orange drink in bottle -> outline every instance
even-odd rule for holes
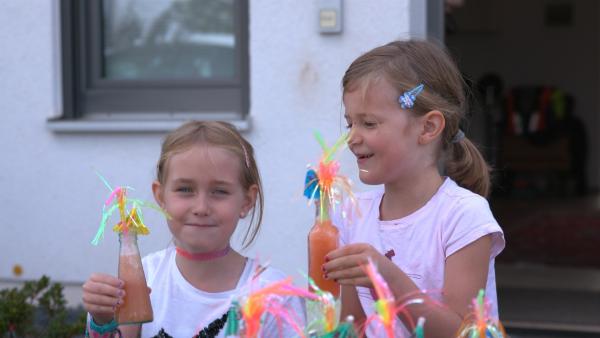
[[[329,279],[325,279],[322,267],[325,262],[325,256],[330,252],[338,247],[339,234],[338,229],[334,226],[330,220],[321,220],[318,216],[316,222],[309,233],[308,238],[309,264],[309,276],[321,290],[329,292],[337,299],[340,293],[340,288],[339,284]]]
[[[120,252],[118,274],[120,279],[124,281],[124,288],[125,292],[124,303],[117,308],[116,319],[119,324],[135,324],[149,322],[153,321],[153,314],[147,285],[137,244],[137,234],[133,231],[119,233],[120,245]]]

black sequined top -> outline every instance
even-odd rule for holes
[[[213,338],[217,336],[222,328],[224,327],[227,320],[227,312],[220,317],[216,319],[200,331],[196,335],[191,338]],[[161,329],[156,335],[151,338],[175,338],[170,335],[166,333],[164,329]]]

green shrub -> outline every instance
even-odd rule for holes
[[[42,276],[38,281],[27,281],[19,288],[0,290],[0,337],[12,337],[63,338],[81,336],[85,329],[86,313],[81,307],[74,309],[67,309],[63,293],[63,286],[59,283],[50,283],[50,279],[46,276]]]

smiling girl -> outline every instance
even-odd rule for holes
[[[494,265],[495,258],[505,246],[502,231],[491,212],[486,198],[490,189],[489,168],[476,147],[464,134],[460,127],[467,111],[464,85],[460,72],[444,49],[428,41],[396,41],[369,51],[355,60],[347,70],[342,81],[345,116],[350,132],[348,144],[357,161],[360,180],[364,183],[383,187],[357,196],[360,217],[341,217],[333,223],[339,225],[342,247],[329,253],[323,267],[325,277],[342,283],[342,315],[352,314],[359,322],[374,312],[372,284],[361,266],[372,260],[389,285],[396,299],[402,302],[412,297],[424,299],[426,304],[408,306],[406,314],[400,317],[404,324],[398,327],[397,337],[408,336],[420,316],[426,317],[425,330],[428,337],[455,337],[462,320],[470,312],[469,305],[480,289],[485,289],[494,317],[498,317]],[[430,302],[431,295],[420,290],[441,292],[441,298]],[[378,337],[377,328],[370,324],[366,331],[370,337]],[[431,306],[440,302],[443,306]]]
[[[250,224],[244,235],[245,248],[255,240],[262,220],[263,198],[260,178],[252,147],[230,124],[222,122],[194,122],[188,122],[166,136],[157,167],[157,178],[152,187],[155,199],[171,217],[167,222],[173,238],[173,246],[144,257],[143,263],[154,313],[154,321],[140,325],[121,325],[118,329],[114,320],[115,310],[127,300],[122,281],[111,275],[93,274],[83,286],[83,303],[91,317],[88,329],[92,337],[114,337],[119,330],[125,337],[213,337],[224,337],[223,329],[231,301],[248,291],[246,287],[256,271],[262,271],[259,277],[259,286],[285,278],[285,274],[273,268],[259,267],[257,262],[242,255],[230,247],[230,241],[240,219],[250,217]],[[266,318],[260,337],[293,337],[296,333],[270,316]],[[303,319],[302,301],[296,298],[287,298],[283,306]]]

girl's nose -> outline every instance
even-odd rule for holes
[[[348,137],[347,143],[349,147],[358,143],[359,137],[358,133],[356,128],[352,127],[350,130]]]
[[[210,209],[210,208],[207,197],[202,194],[199,194],[194,200],[193,208],[192,211],[194,215],[199,216],[205,216],[209,215]]]

